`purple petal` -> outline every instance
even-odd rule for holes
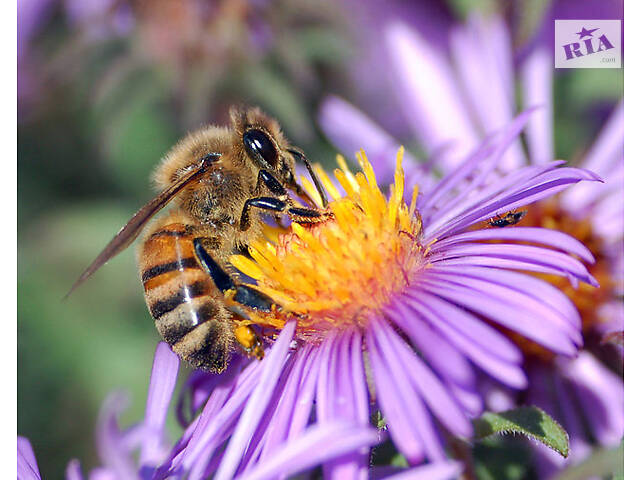
[[[299,398],[303,384],[302,379],[305,371],[309,368],[309,364],[308,360],[311,356],[312,348],[307,347],[301,349],[295,357],[294,364],[291,373],[288,377],[275,413],[269,423],[269,428],[266,434],[265,443],[261,455],[263,457],[269,457],[275,452],[286,439],[295,411],[296,402]]]
[[[564,335],[559,335],[556,327],[541,320],[539,316],[522,309],[519,305],[511,303],[508,298],[494,296],[491,291],[478,291],[469,289],[459,285],[444,285],[439,282],[430,282],[425,285],[425,291],[435,294],[455,304],[462,306],[487,317],[496,322],[531,339],[556,352],[570,356],[576,353],[576,347],[572,341]]]
[[[428,367],[408,346],[405,342],[395,335],[389,335],[388,338],[398,353],[406,371],[416,390],[428,405],[430,409],[443,425],[456,435],[467,437],[471,436],[472,432],[471,423],[457,403],[452,399],[451,395],[436,376]]]
[[[213,395],[220,398],[216,400],[220,408],[224,403],[230,394],[234,384],[235,379],[248,364],[248,358],[243,355],[237,355],[230,360],[227,369],[223,372],[219,374],[213,374],[202,371],[193,371],[183,386],[178,399],[178,404],[176,409],[180,423],[185,428],[194,418],[189,419],[185,418],[184,413],[187,403],[189,404],[191,417],[195,417],[196,414],[210,398]]]
[[[489,137],[457,168],[444,177],[430,192],[428,200],[421,205],[422,208],[430,210],[437,205],[439,213],[433,214],[421,210],[429,219],[429,223],[433,223],[436,218],[444,223],[443,217],[447,219],[453,218],[479,202],[477,188],[484,186],[489,175],[495,175],[495,167],[506,150],[520,133],[535,109],[529,109],[520,114],[498,134]],[[517,169],[500,181],[492,181],[490,188],[484,187],[482,191],[486,198],[523,179],[531,177],[533,172],[547,170],[549,166],[534,170],[528,168]],[[460,202],[465,199],[468,205],[461,209]],[[450,196],[446,202],[445,195]],[[469,180],[465,186],[464,180]]]
[[[369,328],[366,337],[375,386],[375,393],[377,397],[377,402],[381,409],[390,428],[390,434],[396,446],[412,463],[417,462],[423,457],[423,450],[419,436],[411,422],[401,412],[406,408],[402,401],[390,372],[384,367],[384,360],[375,344],[371,328]]]
[[[414,463],[426,457],[434,460],[446,458],[443,447],[437,431],[429,413],[414,389],[413,384],[405,373],[405,368],[390,338],[397,335],[387,324],[385,320],[372,318],[367,333],[367,343],[373,368],[376,391],[383,415],[387,418],[390,433],[397,447],[407,458],[410,463]],[[413,436],[411,442],[404,441],[406,436]]]
[[[529,157],[534,164],[542,164],[553,160],[553,96],[552,92],[553,62],[549,50],[539,47],[531,53],[522,66],[523,100],[525,107],[542,106],[534,115],[526,129],[527,143],[529,150]]]
[[[386,478],[390,480],[420,480],[424,479],[435,480],[452,480],[459,477],[464,470],[464,466],[461,462],[447,461],[441,461],[423,466],[415,467],[401,473],[387,477]]]
[[[91,470],[89,474],[89,480],[120,480],[120,477],[115,473],[112,470],[100,467]]]
[[[252,362],[237,379],[233,393],[220,409],[214,396],[207,402],[202,413],[197,421],[197,425],[190,440],[186,446],[181,456],[174,457],[170,469],[174,470],[181,466],[186,470],[191,469],[196,460],[211,454],[226,438],[225,434],[227,429],[236,421],[246,403],[247,399],[256,386],[260,372],[259,362]]]
[[[570,186],[583,180],[594,181],[601,181],[598,176],[586,170],[565,167],[549,170],[524,183],[520,183],[497,195],[487,195],[484,190],[476,196],[460,205],[455,212],[449,212],[448,217],[454,220],[444,228],[438,228],[430,224],[428,231],[424,233],[425,237],[429,236],[440,237],[465,229],[473,224],[490,218],[502,212],[513,210],[563,191]],[[487,191],[495,190],[501,182],[495,182],[493,187]],[[437,223],[442,224],[442,219]]]
[[[469,267],[462,267],[454,270],[447,268],[443,269],[435,267],[430,270],[429,275],[430,280],[439,279],[451,284],[457,284],[479,292],[488,291],[502,299],[510,299],[512,303],[517,304],[523,309],[528,310],[535,314],[539,314],[544,320],[554,323],[558,329],[558,333],[563,332],[575,341],[580,342],[579,333],[581,326],[576,310],[570,310],[571,316],[566,316],[554,306],[539,298],[537,294],[533,294],[526,289],[527,285],[535,284],[527,276],[520,273],[496,271],[492,269],[481,269]],[[523,285],[518,285],[521,280]]]
[[[505,24],[498,16],[488,19],[473,16],[467,26],[454,28],[451,38],[452,55],[469,100],[486,135],[502,128],[509,123],[513,115],[514,99],[513,71],[509,34]],[[525,159],[519,143],[513,143],[503,157],[502,165],[509,169],[524,165]]]
[[[443,164],[456,165],[478,144],[478,138],[456,88],[456,79],[447,61],[439,52],[423,41],[416,32],[403,23],[393,23],[386,29],[385,38],[394,66],[392,70],[398,76],[399,90],[409,98],[400,104],[406,109],[406,116],[414,128],[417,137],[431,153],[452,143],[452,147],[442,159]]]
[[[367,447],[377,444],[379,440],[377,431],[371,428],[357,427],[341,422],[330,422],[332,423],[317,424],[308,428],[305,432],[294,441],[287,444],[249,472],[242,475],[238,480],[257,480],[286,477],[363,447]]]
[[[355,396],[354,380],[351,374],[352,355],[351,354],[353,337],[360,337],[360,334],[352,331],[346,331],[340,333],[336,341],[328,367],[322,370],[329,373],[327,380],[322,373],[318,384],[317,406],[316,406],[318,421],[322,423],[338,420],[353,424],[368,425],[368,418],[358,413],[368,407],[366,396],[364,405],[358,405]],[[323,465],[323,469],[325,478],[358,478],[366,476],[369,454],[369,450],[362,450],[331,460]],[[364,380],[364,371],[358,380],[361,385]],[[361,356],[361,351],[357,352]]]
[[[72,459],[68,464],[65,471],[65,480],[83,480],[83,476],[80,463],[78,459]]]
[[[420,300],[412,301],[412,306],[435,326],[454,345],[482,369],[502,382],[514,388],[524,388],[526,384],[526,377],[519,365],[514,364],[514,360],[505,360],[505,354],[499,350],[501,346],[505,346],[506,355],[521,357],[519,350],[504,337],[490,327],[481,323],[460,309],[431,295],[421,295]],[[465,323],[472,328],[468,331],[464,331]],[[497,340],[491,349],[491,339]],[[484,333],[487,337],[479,337],[478,333]],[[474,330],[478,331],[474,336]],[[520,360],[516,358],[516,362]]]
[[[550,373],[547,368],[538,368],[535,366],[529,370],[530,383],[530,387],[527,392],[527,403],[535,405],[542,409],[553,418],[558,420],[561,424],[563,420],[558,405],[556,393]],[[537,454],[536,471],[541,478],[550,478],[552,473],[562,466],[566,466],[569,462],[561,456],[546,447],[543,449],[537,448],[534,443],[534,450]],[[574,431],[574,436],[570,438],[570,443],[572,449],[574,446],[576,436]],[[574,453],[570,451],[570,456]],[[543,452],[546,450],[551,453]]]
[[[581,329],[582,325],[580,317],[576,308],[564,293],[555,287],[544,281],[529,275],[524,275],[519,272],[513,272],[495,268],[488,269],[471,266],[459,266],[449,271],[464,277],[468,276],[481,279],[489,280],[495,283],[514,288],[521,292],[530,296],[539,302],[555,310],[563,317],[566,322],[577,330]],[[498,345],[495,339],[491,339],[488,344]],[[468,326],[464,331],[471,332]],[[487,339],[487,333],[481,336]],[[502,351],[505,352],[505,347],[501,346]],[[440,262],[437,267],[440,269]]]
[[[320,368],[326,364],[326,358],[321,353],[319,348],[311,347],[311,351],[308,363],[308,368],[298,394],[287,438],[295,438],[299,436],[308,422],[314,402]]]
[[[328,420],[331,416],[332,403],[331,399],[335,398],[335,393],[333,381],[335,374],[336,353],[335,352],[337,340],[337,333],[332,331],[328,333],[321,346],[321,356],[327,360],[321,367],[319,373],[316,396],[317,400],[316,413],[319,421]]]
[[[17,475],[19,480],[40,480],[41,478],[35,455],[32,447],[28,439],[25,437],[17,436]]]
[[[551,376],[552,378],[552,385],[555,394],[555,398],[560,415],[558,420],[569,435],[572,462],[580,460],[580,456],[585,455],[591,448],[586,440],[587,436],[583,426],[583,421],[580,417],[580,413],[573,399],[572,391],[573,389],[571,385],[561,379],[557,372],[553,372]]]
[[[569,281],[573,283],[574,288],[577,286],[575,277],[567,274],[568,273],[553,266],[547,266],[517,259],[510,259],[477,255],[468,255],[466,256],[452,259],[444,260],[438,262],[438,267],[450,268],[448,267],[456,268],[460,266],[488,267],[500,269],[521,270],[525,270],[529,272],[534,272],[567,277]]]
[[[53,11],[56,3],[52,0],[21,0],[17,5],[17,51],[19,60],[23,59],[27,51],[30,42],[42,24],[46,22]]]
[[[366,379],[367,379],[364,367],[362,343],[363,339],[361,333],[354,333],[351,345],[351,355],[350,370],[352,375],[355,403],[356,417],[359,423],[364,425],[369,423],[369,394]]]
[[[613,373],[587,352],[582,352],[579,356],[563,367],[563,375],[571,381],[581,401],[581,404],[585,411],[588,422],[596,438],[601,445],[612,446],[618,444],[623,434],[624,428],[623,392],[624,388],[622,379]]]
[[[163,446],[166,417],[177,379],[180,363],[178,356],[174,354],[166,343],[160,342],[157,347],[151,373],[144,424],[145,432],[140,457],[140,465],[156,465],[166,453]]]
[[[252,393],[242,414],[226,449],[226,453],[215,476],[216,480],[232,478],[240,461],[245,448],[257,426],[259,419],[266,408],[280,375],[282,367],[289,351],[289,346],[296,328],[296,321],[290,321],[285,325],[273,347],[263,362],[261,376],[256,387]]]
[[[258,425],[253,434],[248,445],[245,449],[242,459],[237,470],[237,473],[250,469],[257,462],[261,455],[266,441],[266,433],[271,427],[275,419],[275,414],[279,407],[283,399],[283,393],[290,381],[293,368],[299,363],[296,355],[289,355],[285,362],[281,368],[280,377],[272,394],[272,401],[268,402],[266,409],[260,416]]]
[[[481,295],[485,292],[506,308],[519,308],[523,316],[528,316],[532,319],[537,318],[537,323],[543,322],[552,324],[556,329],[558,335],[563,334],[577,344],[581,344],[580,325],[576,325],[576,322],[563,316],[559,311],[543,302],[538,301],[535,297],[517,287],[517,281],[522,274],[513,273],[514,283],[501,283],[501,278],[491,278],[491,271],[487,271],[485,277],[481,278],[465,275],[446,269],[432,268],[429,273],[429,278],[423,285],[435,284],[454,288],[458,287],[463,288],[468,292],[476,292]],[[424,291],[429,294],[427,286]]]
[[[483,409],[483,401],[477,389],[465,386],[461,386],[450,382],[446,382],[448,388],[461,406],[462,406],[469,416],[476,417],[482,413]]]
[[[532,167],[524,167],[509,173],[502,178],[495,179],[489,184],[472,195],[463,196],[459,190],[464,177],[456,177],[455,171],[441,181],[440,185],[436,187],[435,192],[442,185],[446,185],[446,192],[449,197],[446,202],[441,202],[436,211],[432,215],[427,215],[428,220],[422,237],[429,238],[433,237],[433,232],[436,232],[452,222],[462,215],[471,211],[499,194],[514,185],[521,184],[529,179],[548,171],[550,165]],[[486,161],[487,155],[492,154],[492,150],[486,151],[488,147],[484,147],[485,151],[478,150],[460,167],[459,172],[476,163],[481,165]],[[476,169],[474,166],[468,174],[475,173]],[[497,147],[492,147],[494,152]]]
[[[575,255],[584,260],[590,263],[594,263],[595,259],[590,251],[580,242],[573,237],[563,232],[544,228],[528,227],[518,227],[516,228],[490,228],[457,234],[437,242],[431,248],[431,252],[436,252],[443,248],[459,242],[463,242],[483,240],[505,240],[537,243],[556,248]]]
[[[460,244],[447,248],[429,258],[433,265],[438,264],[441,260],[478,255],[512,260],[516,260],[534,265],[539,265],[555,271],[557,275],[572,277],[589,285],[598,286],[597,282],[582,263],[569,255],[553,250],[530,245],[508,244]]]
[[[119,478],[125,480],[138,478],[137,471],[131,458],[130,453],[122,441],[122,434],[118,426],[117,418],[126,407],[128,403],[127,397],[121,393],[113,393],[105,401],[99,415],[96,436],[96,441],[98,454],[104,466],[111,470]]]
[[[472,367],[459,350],[451,346],[448,341],[429,325],[425,322],[423,318],[410,309],[404,300],[400,299],[391,303],[386,312],[390,319],[406,332],[413,344],[418,348],[429,364],[445,381],[465,387],[470,390],[475,390],[475,374]],[[412,335],[412,332],[419,332],[427,329],[422,335]]]

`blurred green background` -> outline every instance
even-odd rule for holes
[[[121,422],[124,426],[142,417],[153,351],[159,338],[145,306],[132,248],[114,259],[66,301],[61,300],[75,279],[138,207],[151,197],[148,174],[167,149],[184,133],[205,123],[226,123],[228,107],[234,103],[257,104],[280,120],[287,136],[315,161],[332,164],[335,152],[315,123],[317,106],[328,93],[341,95],[372,114],[377,108],[360,103],[358,76],[350,68],[362,57],[362,29],[367,29],[367,11],[355,2],[275,1],[181,1],[161,0],[153,2],[37,0],[19,3],[18,169],[18,433],[31,439],[44,478],[59,477],[70,457],[79,457],[85,469],[98,464],[93,437],[98,410],[107,394],[117,388],[130,392],[131,406]],[[560,157],[572,158],[585,150],[613,104],[622,94],[622,70],[574,70],[557,77],[555,86],[556,150]],[[432,2],[454,20],[468,15],[471,2]],[[179,432],[174,417],[170,415],[171,431]],[[485,1],[481,8],[496,8],[496,2]]]

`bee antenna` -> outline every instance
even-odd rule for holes
[[[323,186],[318,179],[315,172],[312,167],[312,166],[304,154],[298,150],[294,149],[288,149],[287,151],[291,154],[298,160],[303,162],[311,177],[315,187],[321,197],[322,202],[322,206],[326,209],[328,205],[328,201],[326,193]]]

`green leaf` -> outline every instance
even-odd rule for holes
[[[465,19],[471,15],[478,12],[486,14],[490,14],[497,11],[497,2],[494,0],[448,0],[448,4],[452,11],[461,19]]]
[[[390,465],[398,467],[407,468],[410,466],[406,458],[401,453],[397,453],[391,458]]]
[[[486,412],[479,418],[474,421],[475,438],[480,439],[497,434],[521,434],[528,438],[537,440],[566,458],[569,453],[569,440],[566,431],[552,418],[540,408],[533,406],[526,406],[498,413]]]

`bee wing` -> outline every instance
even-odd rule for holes
[[[211,166],[214,160],[213,156],[209,156],[202,160],[198,167],[187,173],[164,190],[140,209],[115,236],[96,258],[79,277],[65,296],[65,299],[81,284],[109,260],[125,249],[135,240],[149,220],[165,206],[184,188],[191,183],[199,179]]]

